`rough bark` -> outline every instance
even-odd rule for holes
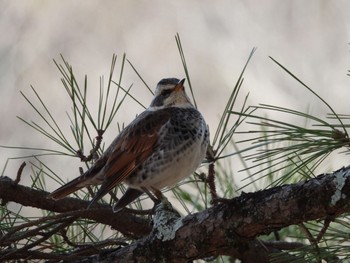
[[[46,198],[49,193],[45,191],[33,189],[32,188],[16,184],[9,177],[0,177],[0,197],[3,203],[10,202],[14,202],[24,206],[28,206],[59,213],[67,213],[67,216],[75,216],[92,220],[110,226],[114,229],[128,236],[139,237],[149,234],[151,229],[148,221],[134,215],[126,210],[119,212],[117,218],[110,206],[106,205],[96,204],[93,209],[85,210],[89,203],[90,202],[68,197],[57,201]]]
[[[255,239],[259,235],[267,234],[279,229],[311,220],[334,217],[346,212],[350,212],[350,167],[346,167],[332,174],[326,174],[310,180],[291,185],[287,185],[242,195],[229,201],[192,215],[177,219],[170,224],[172,230],[159,234],[160,229],[154,229],[150,235],[105,257],[92,257],[82,262],[187,262],[195,259],[212,257],[219,255],[231,255],[245,262],[268,262],[268,254],[272,250],[271,246],[265,246]]]
[[[273,246],[263,244],[256,239],[259,235],[267,234],[288,226],[302,223],[310,220],[332,218],[346,212],[350,212],[350,166],[341,169],[331,174],[325,174],[309,180],[290,185],[286,185],[252,193],[243,193],[237,197],[203,211],[180,218],[178,214],[168,207],[163,205],[163,209],[158,209],[154,218],[154,226],[149,235],[143,237],[131,244],[108,254],[92,256],[79,262],[189,262],[195,259],[213,257],[220,255],[232,255],[244,262],[251,262],[258,257],[263,262],[268,262],[268,255],[273,250]],[[40,205],[44,209],[53,209],[58,212],[63,203],[53,203],[44,205],[38,200],[30,198],[29,194],[21,196],[17,191],[35,191],[29,189],[25,189],[21,186],[10,186],[8,181],[1,179],[0,184],[0,198],[7,201],[14,201],[21,204],[34,206],[34,202]],[[136,224],[135,229],[145,223],[132,219],[127,224]],[[121,216],[117,214],[114,219],[118,218],[118,223],[115,227],[120,225]],[[108,216],[97,217],[93,215],[97,221]],[[42,198],[45,198],[46,193],[42,192]],[[74,202],[70,198],[66,201]],[[126,216],[123,220],[129,220]],[[12,187],[10,192],[8,187]],[[123,227],[127,227],[126,223]]]

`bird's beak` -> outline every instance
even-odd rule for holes
[[[179,81],[180,82],[176,85],[174,90],[177,92],[184,90],[184,83],[186,79],[181,79],[183,80]]]

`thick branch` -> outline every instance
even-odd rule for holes
[[[150,229],[148,221],[126,212],[122,211],[117,214],[113,213],[112,208],[106,205],[95,205],[96,208],[87,210],[85,209],[89,203],[88,201],[79,200],[74,198],[66,198],[56,201],[45,198],[49,194],[44,191],[34,189],[20,185],[15,184],[14,181],[6,177],[0,177],[0,198],[5,202],[9,202],[11,201],[25,206],[29,206],[54,212],[63,213],[68,213],[75,216],[88,219],[111,226],[114,229],[126,235],[138,237],[147,235],[150,231]]]
[[[167,231],[160,233],[160,228],[154,229],[149,236],[104,257],[99,256],[86,259],[83,262],[187,262],[191,260],[224,254],[237,256],[247,262],[255,262],[248,259],[257,247],[254,238],[260,235],[269,233],[287,226],[330,216],[336,216],[346,212],[350,212],[350,167],[346,167],[332,174],[323,175],[305,182],[277,187],[270,189],[242,195],[227,202],[213,207],[201,212],[181,218],[176,218],[167,222]],[[263,253],[257,253],[254,257],[262,259]]]
[[[245,262],[253,262],[251,258],[267,259],[270,248],[263,246],[255,238],[260,235],[269,233],[294,224],[299,224],[306,221],[337,216],[346,212],[350,212],[350,166],[330,174],[322,175],[310,180],[292,185],[286,185],[252,193],[245,194],[204,211],[181,218],[175,214],[164,222],[159,223],[163,218],[162,212],[155,216],[154,223],[155,228],[148,236],[140,239],[128,246],[122,248],[110,254],[94,256],[84,260],[86,262],[104,261],[125,262],[187,262],[194,259],[210,257],[220,255],[232,255],[241,259]],[[20,185],[14,186],[13,181],[2,177],[0,181],[0,197],[5,201],[12,201],[57,212],[73,211],[82,207],[86,207],[86,202],[68,198],[57,202],[46,199],[47,192],[34,190]],[[102,209],[82,212],[85,217],[109,224],[123,233],[133,231],[137,228],[146,227],[143,233],[149,233],[148,226],[138,219],[122,213],[114,214],[106,207]]]

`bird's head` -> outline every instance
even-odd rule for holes
[[[154,97],[150,105],[149,109],[157,109],[169,107],[179,107],[188,108],[193,106],[185,91],[184,85],[185,79],[180,80],[176,78],[167,78],[159,81],[156,88],[155,92]]]

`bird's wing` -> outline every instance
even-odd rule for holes
[[[164,110],[159,110],[155,111],[146,111],[141,114],[123,130],[116,140],[111,153],[106,164],[101,172],[104,174],[104,182],[92,200],[90,205],[103,196],[137,169],[139,165],[143,163],[153,152],[159,138],[159,132],[164,125],[169,121],[170,115],[168,111]]]

